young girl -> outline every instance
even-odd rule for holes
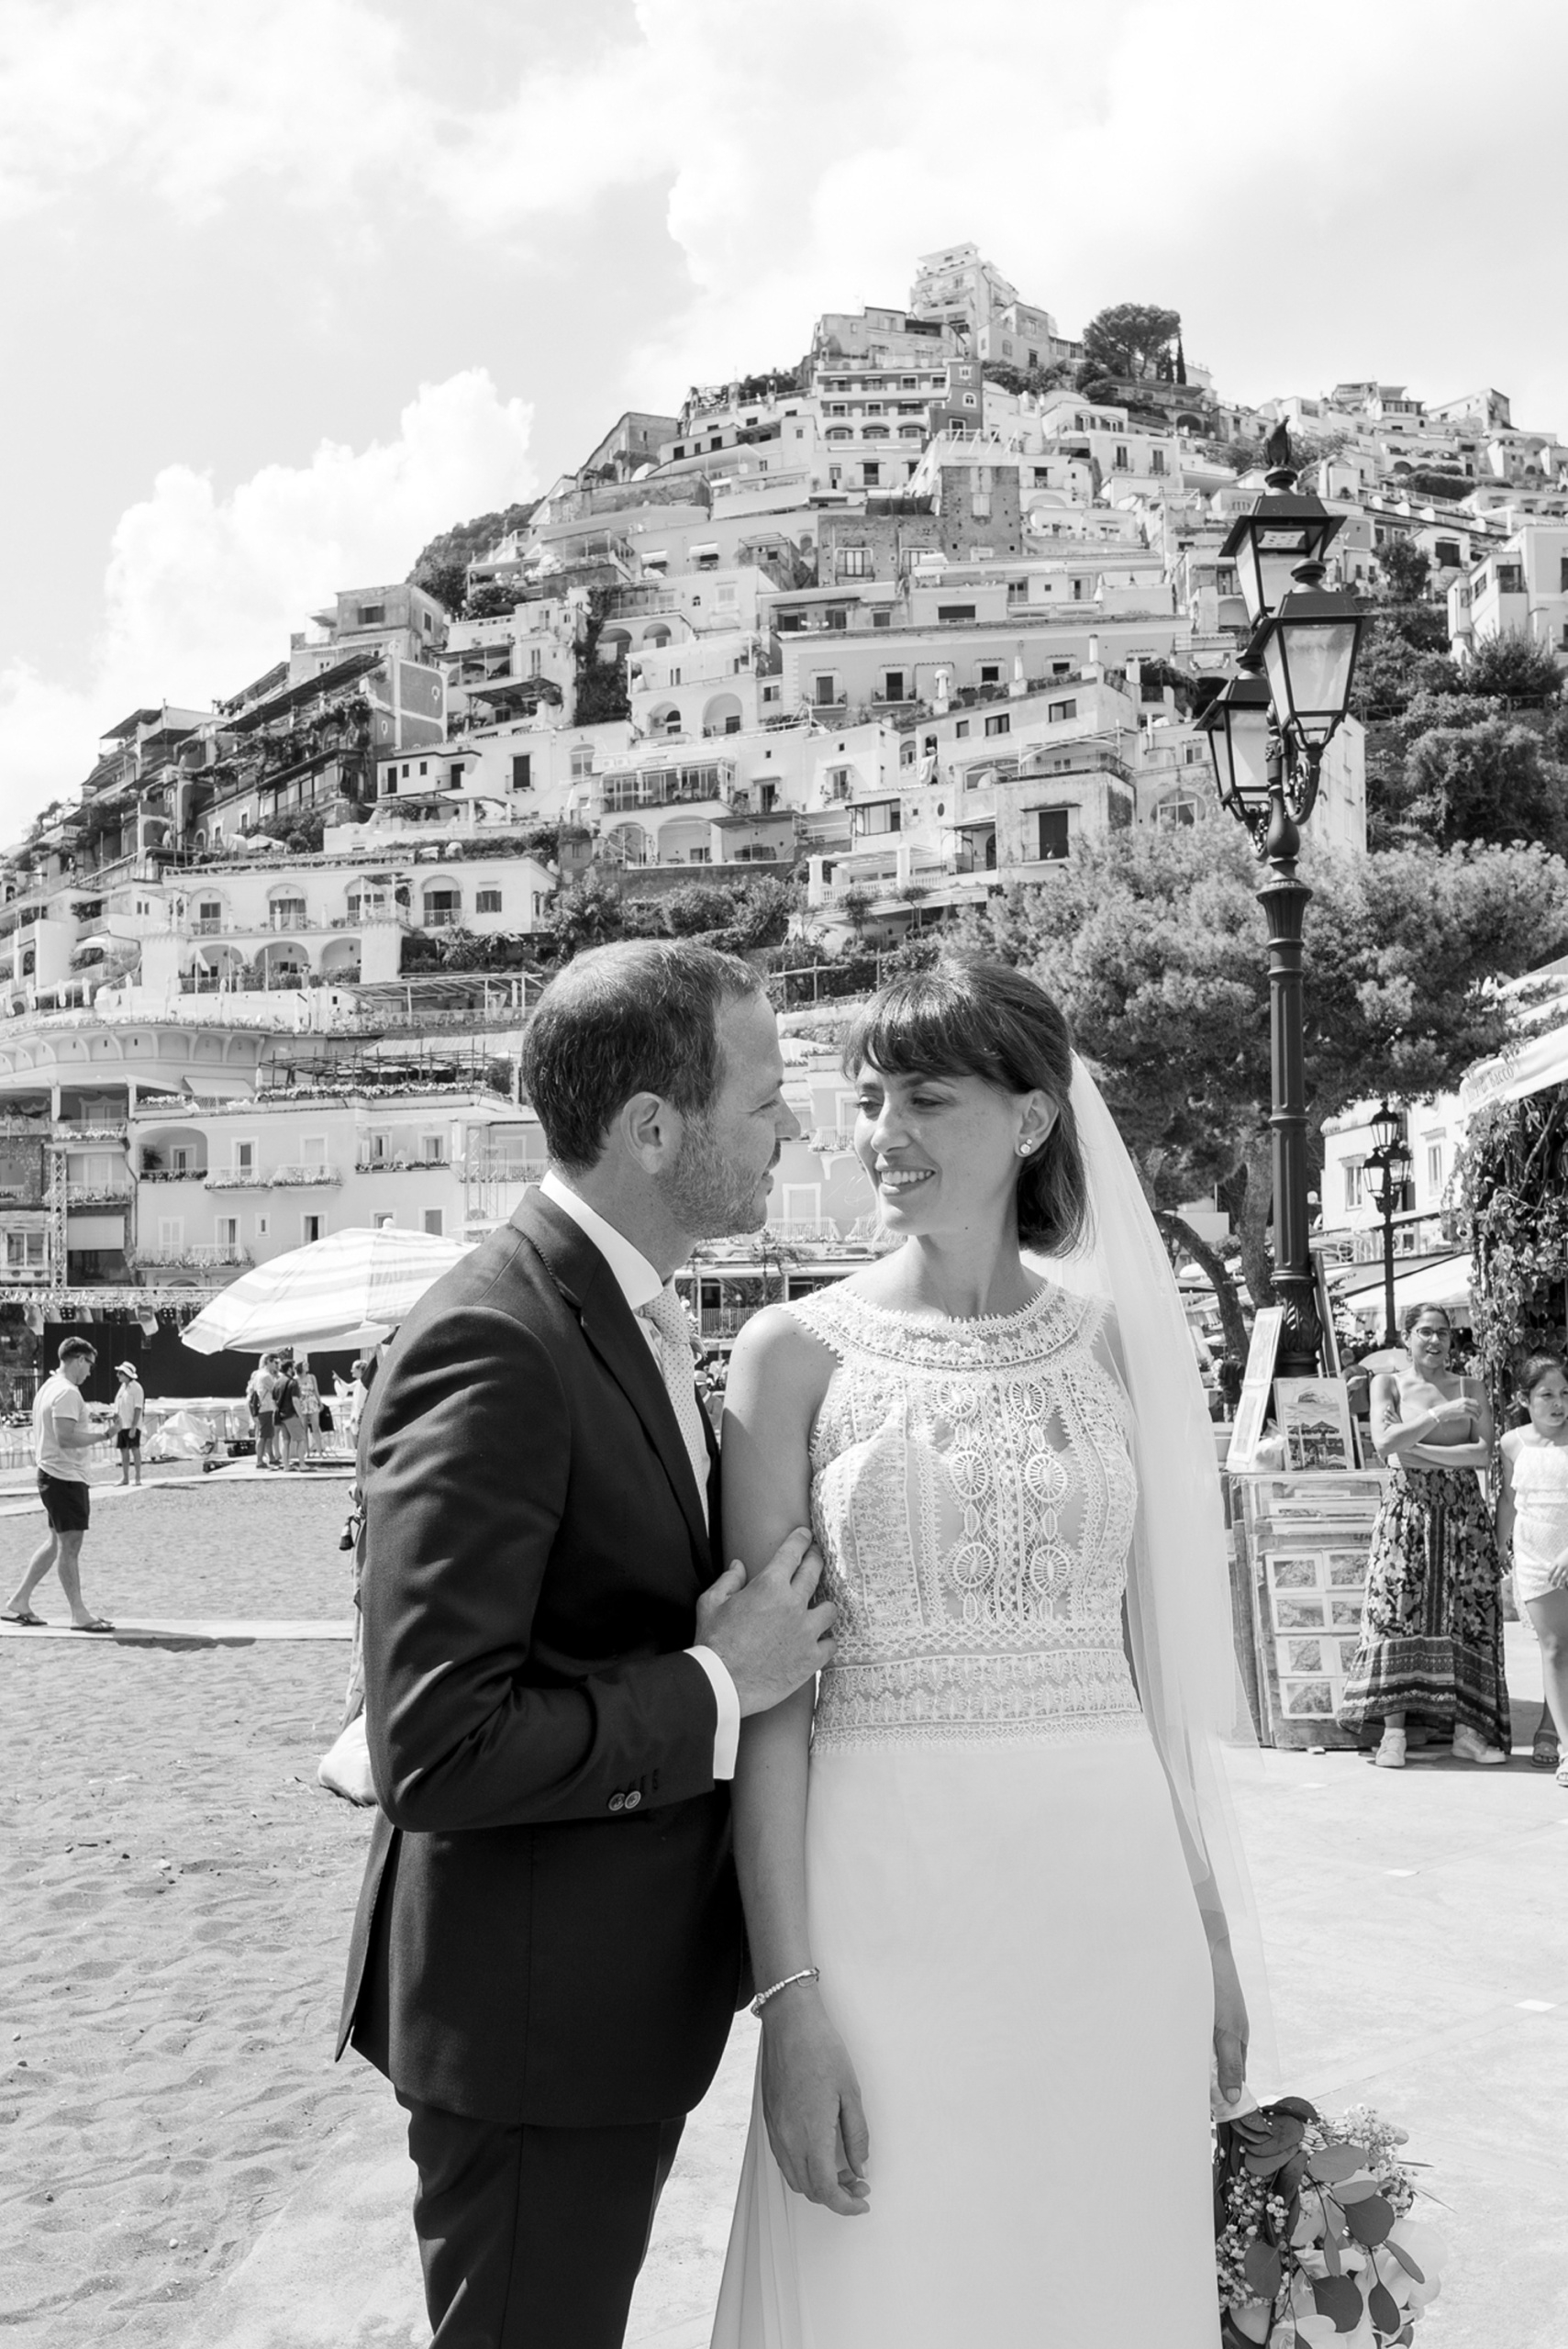
[[[1540,1353],[1526,1361],[1518,1397],[1529,1414],[1529,1424],[1506,1433],[1500,1445],[1501,1486],[1497,1521],[1499,1547],[1505,1550],[1512,1538],[1515,1598],[1530,1623],[1541,1649],[1547,1706],[1558,1733],[1559,1753],[1568,1731],[1568,1373],[1559,1356]],[[1558,1759],[1556,1782],[1568,1787],[1568,1759]]]

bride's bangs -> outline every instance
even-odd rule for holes
[[[906,1076],[979,1077],[1007,1091],[1026,1090],[1029,1080],[1014,1077],[997,1046],[994,1021],[973,990],[940,970],[910,974],[882,990],[854,1019],[845,1041],[842,1061],[845,1074],[853,1079],[867,1063],[881,1074]]]

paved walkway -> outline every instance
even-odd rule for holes
[[[1267,1941],[1281,2042],[1280,2082],[1336,2110],[1365,2099],[1407,2127],[1440,2209],[1424,2210],[1451,2242],[1445,2289],[1420,2334],[1421,2349],[1564,2349],[1568,2337],[1568,2185],[1556,2138],[1568,2068],[1568,1948],[1562,1932],[1568,1793],[1528,1764],[1528,1746],[1507,1768],[1482,1771],[1417,1753],[1403,1776],[1376,1772],[1357,1754],[1265,1754],[1238,1788]],[[202,2301],[172,2349],[401,2349],[427,2342],[407,2211],[411,2176],[391,2094],[370,2076],[360,2111],[224,2284]],[[741,2019],[711,2095],[690,2124],[635,2304],[628,2349],[705,2349],[748,2115],[756,2026]],[[1528,1631],[1508,1627],[1517,1736],[1532,1727],[1540,1699],[1539,1659]]]

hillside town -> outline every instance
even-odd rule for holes
[[[798,1288],[835,1276],[873,1243],[849,1142],[850,1093],[807,1016],[812,1004],[1019,885],[1049,890],[1094,841],[1195,827],[1214,801],[1200,708],[1248,633],[1228,529],[1260,495],[1267,436],[1286,427],[1302,476],[1338,520],[1328,580],[1378,607],[1417,579],[1429,645],[1460,674],[1495,640],[1519,639],[1568,665],[1568,445],[1518,424],[1496,389],[1430,403],[1371,378],[1240,408],[1184,351],[1175,314],[1109,310],[1087,347],[966,243],[919,259],[906,306],[821,315],[799,365],[691,391],[677,415],[628,411],[539,499],[454,529],[397,581],[350,585],[303,622],[273,665],[206,710],[151,705],[112,716],[93,770],[1,860],[0,1371],[26,1399],[27,1334],[74,1315],[176,1328],[240,1269],[350,1225],[474,1238],[511,1214],[544,1149],[517,1077],[521,1026],[555,957],[629,920],[708,935],[765,957],[785,1019],[800,1141],[786,1148],[768,1232],[691,1276],[704,1338],[727,1342],[773,1273]],[[1367,709],[1329,743],[1313,838],[1355,854],[1369,841]],[[1352,1116],[1330,1142],[1320,1220],[1335,1253],[1373,1252]],[[1441,1227],[1454,1121],[1440,1119],[1412,1177],[1402,1248]],[[1188,1222],[1219,1235],[1227,1218],[1197,1199]]]

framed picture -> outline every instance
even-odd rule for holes
[[[1270,1307],[1257,1311],[1251,1334],[1244,1377],[1226,1463],[1227,1473],[1245,1472],[1252,1467],[1267,1414],[1269,1397],[1284,1317],[1283,1308]]]
[[[1343,1472],[1355,1469],[1356,1458],[1347,1386],[1342,1378],[1326,1377],[1305,1379],[1281,1379],[1274,1382],[1276,1424],[1285,1442],[1287,1468],[1296,1472]]]

